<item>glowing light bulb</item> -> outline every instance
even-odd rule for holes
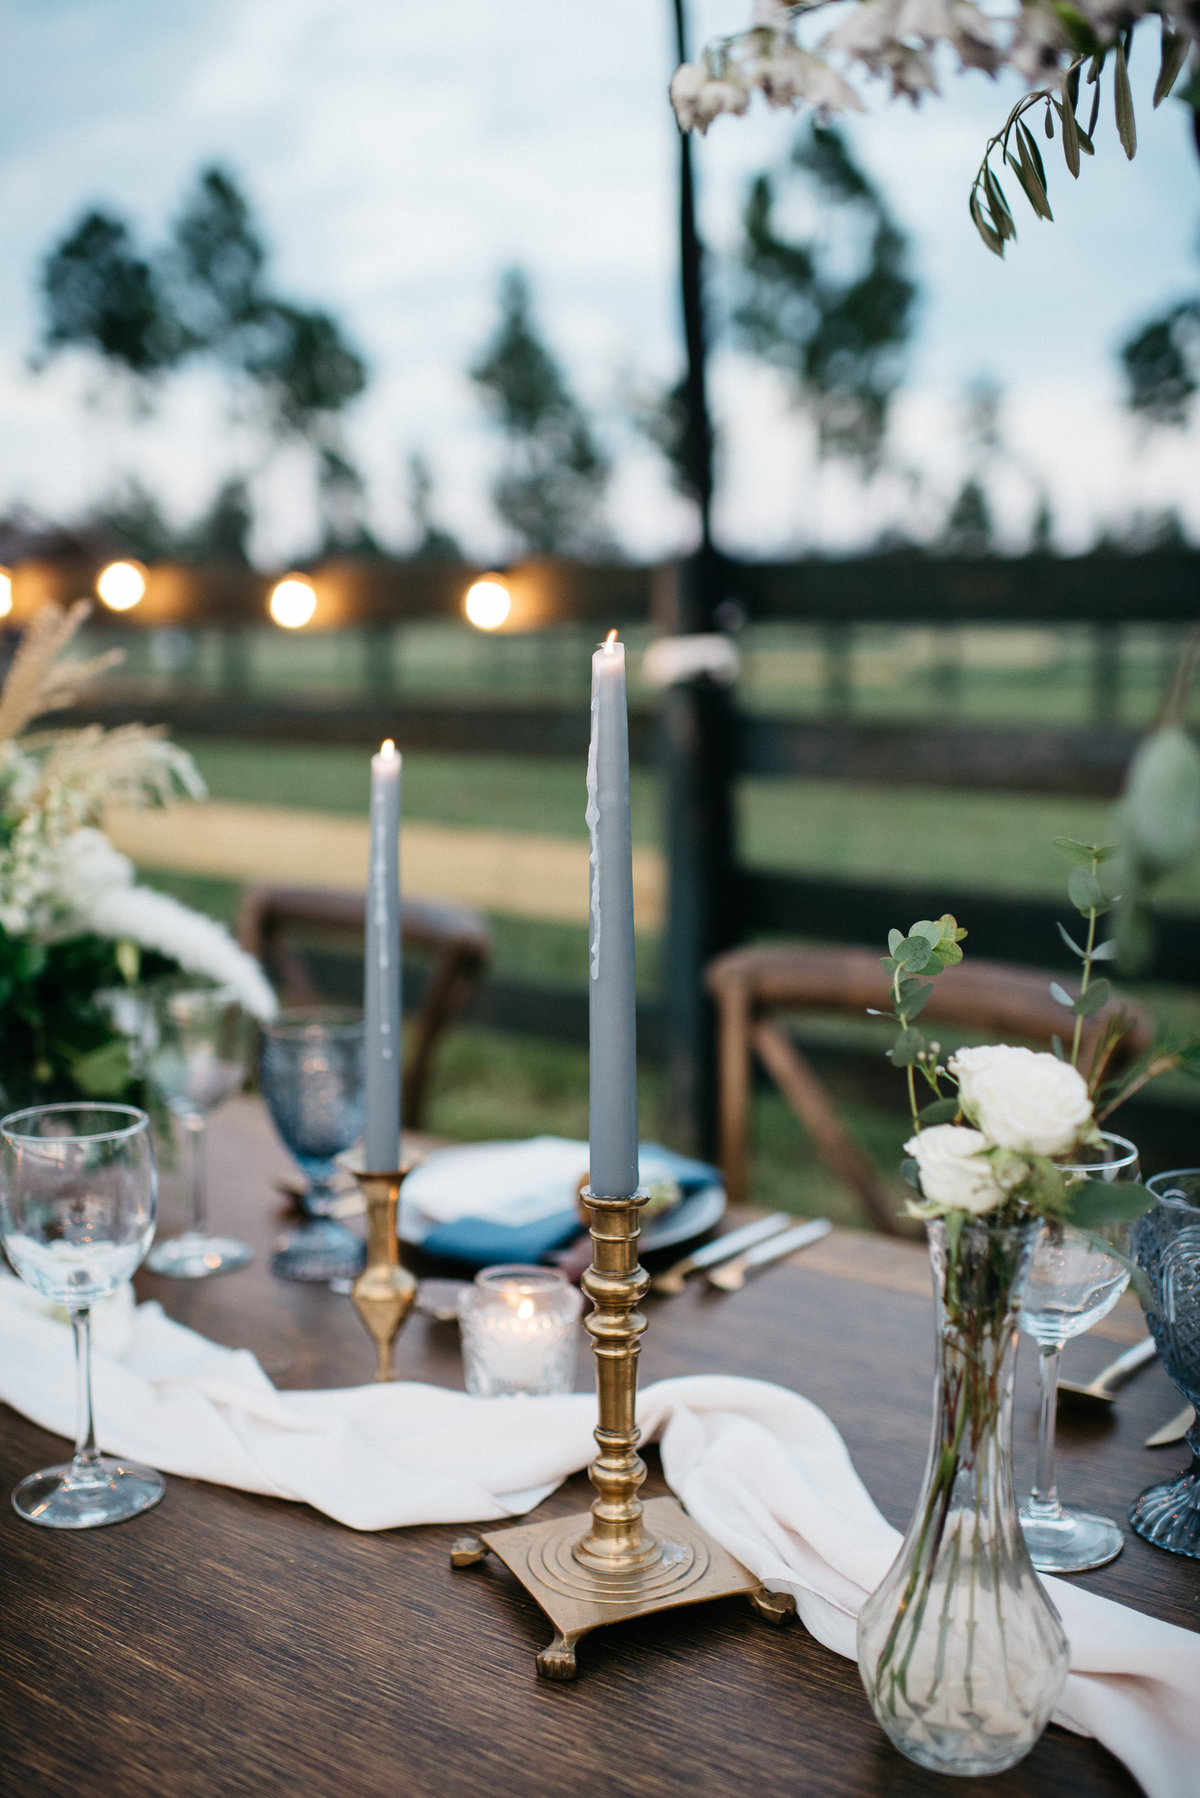
[[[13,606],[13,579],[11,571],[4,567],[0,566],[0,617],[6,617],[11,613]]]
[[[505,622],[511,610],[511,595],[503,582],[495,576],[489,576],[473,583],[465,595],[464,610],[468,621],[478,629],[488,631],[497,629]]]
[[[140,563],[130,560],[113,562],[103,569],[96,581],[96,592],[103,603],[112,610],[123,612],[136,606],[146,593],[146,570]]]
[[[268,607],[270,615],[276,624],[286,629],[292,630],[301,628],[310,622],[316,610],[317,600],[315,591],[311,583],[302,577],[291,575],[277,583],[270,595]]]

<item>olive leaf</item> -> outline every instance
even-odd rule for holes
[[[1073,109],[1064,83],[1062,103],[1055,103],[1062,125],[1062,142],[1065,160],[1072,176],[1077,179],[1080,171],[1080,145],[1078,128]]]
[[[1136,152],[1137,140],[1132,95],[1128,76],[1126,44],[1119,41],[1116,47],[1116,70],[1114,86],[1115,112],[1119,137],[1128,159],[1132,160]]]
[[[1156,109],[1170,94],[1187,58],[1191,40],[1184,34],[1171,32],[1164,17],[1162,25],[1162,41],[1160,70],[1154,90],[1153,105]]]

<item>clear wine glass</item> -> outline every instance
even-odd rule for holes
[[[153,1272],[171,1277],[195,1279],[242,1267],[252,1259],[252,1250],[247,1243],[211,1233],[208,1226],[205,1168],[205,1136],[207,1115],[242,1086],[245,1076],[248,1042],[247,1020],[234,992],[227,988],[165,982],[147,989],[152,1016],[145,1059],[147,1075],[181,1126],[191,1220],[182,1235],[157,1242],[146,1263]]]
[[[364,1119],[364,1026],[361,1014],[329,1007],[291,1010],[261,1031],[259,1058],[261,1091],[277,1131],[311,1184],[301,1203],[307,1222],[288,1235],[272,1257],[272,1271],[285,1279],[318,1282],[356,1278],[366,1261],[363,1240],[338,1219],[339,1194],[331,1187],[337,1156],[353,1145],[361,1133]]]
[[[82,1529],[124,1520],[156,1504],[165,1490],[161,1474],[135,1463],[99,1454],[92,1415],[90,1309],[130,1279],[144,1257],[154,1232],[157,1179],[147,1114],[129,1105],[74,1103],[40,1106],[13,1113],[0,1121],[0,1238],[13,1268],[27,1285],[69,1311],[74,1329],[77,1365],[77,1436],[73,1461],[28,1475],[13,1492],[13,1506],[25,1520],[50,1528]]]
[[[1103,1250],[1104,1242],[1127,1253],[1128,1224],[1109,1225],[1085,1234],[1067,1225],[1048,1223],[1038,1248],[1020,1317],[1021,1329],[1037,1342],[1040,1404],[1036,1478],[1031,1495],[1020,1502],[1019,1515],[1030,1557],[1038,1571],[1060,1573],[1081,1571],[1106,1564],[1120,1553],[1124,1541],[1120,1527],[1108,1518],[1060,1504],[1054,1474],[1056,1406],[1061,1352],[1067,1340],[1088,1330],[1114,1307],[1129,1282],[1129,1266]],[[1127,1139],[1104,1132],[1104,1158],[1063,1169],[1067,1175],[1094,1180],[1138,1182],[1138,1151]]]

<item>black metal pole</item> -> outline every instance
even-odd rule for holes
[[[665,705],[665,797],[667,812],[668,889],[664,975],[668,1131],[672,1142],[694,1153],[713,1154],[717,1119],[713,1014],[703,983],[708,959],[735,939],[732,792],[732,710],[727,689],[705,676],[669,687]],[[707,341],[702,247],[696,222],[691,138],[680,132],[679,243],[680,294],[687,367],[683,384],[686,469],[699,514],[700,544],[680,569],[676,630],[684,634],[717,630],[720,605],[725,596],[723,567],[712,537],[713,437],[706,392]],[[673,0],[679,61],[687,58],[684,0]]]

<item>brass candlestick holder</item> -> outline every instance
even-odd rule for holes
[[[638,1263],[639,1216],[647,1193],[610,1199],[585,1188],[582,1197],[590,1210],[593,1263],[581,1283],[594,1308],[585,1321],[596,1359],[599,1422],[595,1434],[599,1450],[588,1471],[597,1495],[589,1514],[457,1538],[450,1554],[455,1568],[475,1564],[490,1550],[503,1561],[549,1617],[556,1635],[535,1657],[539,1676],[562,1681],[576,1676],[575,1644],[596,1627],[665,1609],[743,1593],[766,1619],[781,1623],[795,1608],[790,1596],[766,1593],[760,1582],[692,1521],[674,1497],[641,1501],[639,1493],[647,1472],[636,1450],[640,1435],[635,1419],[637,1364],[646,1319],[636,1308],[649,1289],[649,1278]]]
[[[348,1164],[364,1196],[367,1222],[367,1258],[364,1270],[354,1282],[351,1295],[353,1304],[378,1352],[377,1381],[389,1381],[395,1378],[392,1363],[394,1341],[413,1307],[417,1290],[417,1279],[400,1261],[397,1222],[399,1194],[403,1181],[417,1164],[414,1158],[394,1172],[369,1172]]]

